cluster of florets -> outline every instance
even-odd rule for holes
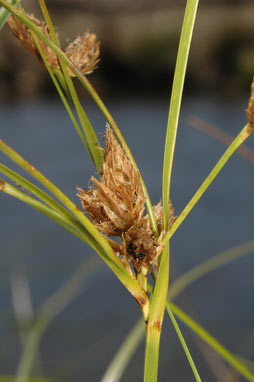
[[[163,234],[162,227],[162,208],[160,203],[154,206],[154,212],[160,236],[157,238],[151,227],[148,215],[144,214],[145,208],[145,198],[139,174],[122,148],[117,141],[111,129],[107,127],[106,134],[106,144],[103,168],[103,176],[100,181],[92,177],[90,181],[94,184],[87,192],[78,187],[78,195],[81,200],[82,206],[92,222],[97,228],[101,232],[107,237],[112,247],[116,253],[123,261],[127,267],[130,262],[136,273],[140,272],[141,267],[144,266],[151,272],[151,267],[155,262],[162,249],[161,244],[161,239]],[[172,205],[170,208],[169,227],[173,224],[174,219]],[[120,237],[120,244],[109,238],[116,236]]]

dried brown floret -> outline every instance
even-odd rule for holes
[[[143,192],[139,174],[131,163],[123,150],[116,140],[111,129],[107,129],[106,134],[106,145],[103,169],[103,176],[100,182],[92,176],[91,180],[96,188],[92,188],[88,191],[84,191],[78,187],[78,195],[81,200],[82,206],[98,229],[109,236],[121,236],[122,232],[126,232],[132,225],[140,221],[143,215],[145,198]]]
[[[99,48],[100,44],[97,42],[95,34],[87,31],[82,35],[77,37],[74,41],[70,43],[65,52],[66,55],[75,66],[84,74],[90,74],[96,69],[99,59],[100,50]],[[42,65],[44,65],[43,61],[31,34],[30,30],[21,22],[15,17],[11,16],[8,21],[8,24],[14,35],[26,50],[34,54],[39,60]],[[41,48],[49,65],[53,71],[60,68],[58,58],[57,56],[42,40],[38,39]],[[26,13],[26,17],[36,25],[40,29],[47,39],[52,40],[46,23],[39,20],[32,15]],[[68,71],[71,76],[75,76],[75,75],[68,67]]]
[[[154,207],[154,213],[160,236],[157,239],[151,227],[148,215],[144,215],[144,210],[145,198],[142,187],[139,174],[117,141],[112,131],[108,128],[106,132],[106,144],[103,168],[103,178],[99,181],[92,176],[91,180],[94,186],[87,191],[78,188],[78,195],[81,200],[82,207],[86,212],[95,226],[103,233],[108,236],[119,236],[121,239],[121,244],[110,241],[112,247],[119,257],[121,257],[127,268],[130,261],[136,273],[140,272],[142,266],[146,267],[150,273],[152,266],[162,249],[161,244],[161,239],[163,235],[162,208],[160,203]],[[174,220],[173,215],[173,209],[171,205],[170,209],[169,226],[171,226]]]
[[[134,268],[137,273],[139,272],[142,266],[146,267],[150,273],[151,271],[151,266],[154,265],[158,256],[162,252],[161,240],[164,235],[163,227],[162,212],[162,207],[160,202],[157,205],[153,207],[156,221],[158,227],[159,233],[159,238],[157,238],[151,227],[148,215],[145,215],[142,219],[139,224],[134,225],[126,232],[122,234],[123,239],[121,249],[121,255],[129,258]],[[175,220],[175,218],[173,215],[173,208],[171,204],[170,207],[169,228]]]
[[[84,74],[89,74],[93,72],[97,67],[99,60],[100,48],[100,44],[97,40],[96,34],[86,31],[83,35],[79,36],[72,42],[69,45],[65,51],[66,55],[77,68]],[[75,76],[71,71],[70,70],[70,75]]]
[[[26,26],[26,25],[21,22],[15,17],[11,16],[8,21],[8,24],[11,30],[15,37],[17,37],[20,42],[25,49],[30,52],[34,54],[39,60],[43,65],[43,62],[39,51],[37,48],[30,31]],[[41,48],[45,56],[47,61],[52,69],[56,69],[59,65],[58,64],[58,60],[56,55],[42,40],[38,40]],[[47,38],[51,40],[50,34],[47,25],[32,15],[26,14],[26,17],[36,25],[42,32]]]

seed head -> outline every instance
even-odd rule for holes
[[[121,245],[111,240],[109,241],[113,249],[122,260],[128,270],[130,262],[136,273],[140,272],[142,266],[147,268],[151,273],[151,268],[162,249],[160,243],[163,235],[162,226],[162,208],[160,203],[154,207],[154,212],[160,235],[159,239],[156,237],[151,227],[148,215],[144,215],[144,210],[145,198],[142,187],[139,174],[117,141],[112,131],[108,128],[106,131],[106,144],[102,179],[99,181],[93,177],[91,179],[93,185],[87,192],[78,187],[78,196],[84,209],[97,229],[107,236],[119,236],[121,239]],[[171,205],[169,226],[171,226],[174,220],[173,215],[173,209]]]
[[[34,41],[30,31],[26,26],[26,25],[21,22],[15,17],[11,16],[8,21],[8,24],[12,32],[26,50],[34,54],[39,60],[43,65],[43,62],[39,51]],[[39,39],[39,43],[48,63],[53,70],[59,67],[58,60],[56,55],[43,41]],[[47,39],[51,39],[49,31],[47,25],[43,22],[34,17],[32,14],[30,15],[26,13],[26,17],[36,25],[40,29]]]
[[[81,200],[82,206],[98,229],[109,236],[120,236],[122,232],[126,232],[132,225],[140,221],[143,215],[145,198],[143,193],[139,175],[127,156],[116,140],[111,129],[108,128],[106,132],[106,145],[103,169],[103,176],[100,182],[92,176],[91,180],[95,188],[91,188],[87,191],[78,188],[78,195]]]
[[[65,51],[66,55],[77,68],[84,74],[89,74],[93,72],[97,67],[99,60],[100,48],[100,44],[101,43],[97,42],[97,38],[95,34],[88,31],[86,31],[83,35],[79,36],[72,42],[69,45]],[[71,71],[70,70],[70,75],[75,76]]]
[[[99,50],[100,44],[96,39],[96,35],[87,31],[83,35],[79,36],[66,48],[65,53],[72,63],[85,75],[92,73],[97,67],[99,60],[100,48]],[[26,50],[34,54],[39,60],[42,65],[44,65],[39,50],[38,50],[30,31],[26,26],[15,17],[11,16],[8,21],[8,24],[12,32]],[[57,69],[60,70],[59,62],[57,56],[42,40],[38,39],[41,48],[49,65],[53,71]],[[32,15],[26,13],[26,17],[36,25],[40,29],[47,39],[52,40],[46,23],[39,20]],[[68,71],[71,76],[75,77],[75,75],[68,67]]]

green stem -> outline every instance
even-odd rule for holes
[[[146,338],[145,368],[144,375],[144,382],[153,382],[157,381],[158,372],[159,354],[160,341],[161,331],[161,325],[151,324],[147,323]]]
[[[231,144],[215,166],[189,202],[179,216],[173,225],[168,231],[163,238],[162,243],[164,246],[168,242],[173,235],[177,229],[182,223],[199,200],[222,169],[230,158],[238,148],[249,136],[248,125],[245,126]]]
[[[147,325],[146,336],[145,364],[144,377],[144,382],[153,382],[157,381],[159,354],[160,339],[163,319],[167,294],[168,287],[169,267],[169,246],[167,245],[163,251],[156,281],[153,292],[152,293]]]
[[[142,340],[144,336],[145,327],[144,320],[140,319],[132,329],[124,341],[117,351],[116,355],[114,357],[107,368],[107,369],[102,378],[101,382],[120,381],[122,375],[126,367],[137,348]]]
[[[184,274],[173,283],[171,285],[168,292],[168,299],[171,300],[175,299],[178,295],[182,293],[187,287],[198,279],[210,272],[230,262],[248,254],[253,253],[254,249],[254,241],[249,241],[233,248],[218,255],[194,267],[189,271]]]
[[[30,196],[25,194],[19,190],[12,186],[6,182],[0,179],[0,191],[5,193],[29,205],[58,224],[60,225],[77,237],[83,241],[96,251],[99,252],[99,247],[96,242],[90,234],[86,232],[82,226],[82,231],[79,226],[74,225],[72,220],[56,211]]]
[[[49,195],[23,177],[18,174],[7,167],[0,163],[0,172],[9,178],[20,186],[21,186],[30,193],[31,193],[37,197],[43,202],[45,203],[68,220],[68,224],[73,225],[77,230],[83,229],[83,227],[78,220],[74,218],[74,216],[59,203]]]
[[[90,275],[97,271],[98,263],[93,257],[92,259],[84,262],[70,279],[62,286],[39,307],[37,317],[28,335],[17,370],[16,377],[16,382],[27,382],[31,372],[40,341],[48,326],[53,319],[58,314],[73,301],[80,291],[81,287]]]
[[[10,11],[9,13],[6,9],[2,8],[1,10],[0,8],[0,30],[2,29],[8,20],[10,16]],[[15,6],[16,4],[17,6],[17,2],[14,0],[9,0],[9,2],[10,4]]]
[[[164,225],[164,229],[168,230],[168,225],[170,194],[170,185],[174,152],[181,103],[184,83],[190,47],[194,26],[198,4],[198,0],[188,0],[186,6],[185,14],[182,29],[178,52],[173,83],[173,85],[170,103],[168,121],[164,155],[162,194],[163,204]]]
[[[180,342],[186,355],[188,361],[195,377],[197,382],[201,382],[197,369],[192,358],[189,350],[182,334],[173,314],[172,309],[171,311],[169,306],[168,311],[168,313],[170,317],[172,323]],[[153,289],[151,285],[148,284],[148,291],[151,293],[153,293]],[[153,356],[152,351],[150,357],[152,357]],[[168,303],[166,301],[166,307]]]
[[[72,80],[65,64],[60,57],[59,59],[60,67],[61,67],[63,76],[62,79],[64,84],[64,88],[67,88],[67,94],[70,96],[79,117],[80,122],[87,140],[89,147],[88,151],[95,166],[101,177],[103,171],[102,168],[104,158],[103,152],[98,139],[86,114],[84,110],[81,105],[74,86]],[[56,34],[49,14],[44,0],[39,0],[41,9],[42,11],[48,27],[53,41],[56,46],[60,47],[59,41]],[[58,73],[58,79],[61,75],[61,73]]]
[[[167,312],[170,308],[173,313],[204,341],[219,354],[232,366],[243,376],[248,379],[249,382],[254,382],[254,374],[247,369],[238,359],[205,330],[178,307],[174,304],[172,302],[168,301],[166,305]]]
[[[183,88],[190,46],[197,8],[198,4],[198,0],[188,0],[183,23],[176,65],[172,92],[169,113],[167,132],[165,147],[163,171],[163,209],[164,229],[168,230],[169,204],[169,197],[171,173],[177,128]],[[169,248],[168,244],[162,254],[159,264],[159,270],[151,300],[147,326],[146,352],[145,363],[145,382],[149,381],[154,382],[157,380],[159,353],[159,345],[168,287],[169,279]]]
[[[183,349],[185,353],[196,380],[196,382],[201,382],[201,379],[198,372],[196,367],[189,350],[184,338],[181,332],[173,313],[171,308],[168,305],[167,309],[169,316],[176,332]]]
[[[50,67],[42,50],[37,38],[35,34],[31,30],[31,34],[33,38],[37,48],[40,53],[41,56],[50,76],[52,81],[54,84],[63,103],[78,134],[91,159],[93,160],[91,152],[86,140],[76,120],[67,100],[56,78],[60,77],[63,81],[63,77],[60,72],[58,76],[57,75],[57,71],[56,73],[56,77]],[[64,80],[62,85],[63,87],[67,86]]]

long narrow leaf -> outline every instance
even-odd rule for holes
[[[87,280],[98,268],[99,264],[94,257],[92,259],[84,261],[71,278],[65,283],[52,295],[45,301],[39,307],[35,321],[27,337],[25,345],[23,349],[16,376],[17,381],[27,381],[30,375],[37,352],[40,341],[50,323],[55,317],[58,314],[76,298],[80,292],[82,287]]]
[[[90,149],[84,136],[76,120],[72,111],[64,94],[56,78],[56,77],[47,61],[39,43],[38,42],[36,35],[31,30],[31,34],[33,37],[34,41],[46,67],[48,71],[52,81],[54,84],[63,103],[78,134],[83,144],[91,158],[93,160],[92,155]]]
[[[118,349],[116,354],[111,361],[106,371],[101,380],[101,382],[120,381],[122,375],[125,369],[140,343],[144,337],[145,331],[145,326],[144,322],[141,318],[131,330],[127,336],[123,343]]]
[[[171,285],[169,289],[168,296],[168,300],[173,300],[180,294],[190,285],[198,279],[202,277],[208,273],[219,268],[224,265],[241,257],[247,255],[251,253],[254,254],[254,241],[249,241],[224,252],[194,267],[189,271],[184,274],[173,283]]]
[[[197,369],[194,362],[192,357],[185,340],[178,325],[171,308],[169,307],[168,306],[167,310],[170,318],[178,337],[183,349],[185,353],[196,380],[196,382],[202,382]]]
[[[165,245],[185,219],[199,200],[222,169],[234,153],[238,148],[250,135],[248,129],[248,125],[245,125],[244,127],[237,136],[228,148],[204,181],[196,192],[192,198],[181,213],[173,225],[168,231],[165,235],[162,241],[162,244]]]
[[[73,226],[72,221],[58,213],[58,212],[48,207],[44,204],[28,195],[24,193],[12,186],[6,182],[0,179],[0,191],[5,193],[29,205],[52,220],[66,229],[90,246],[95,250],[97,250],[97,244],[90,234],[83,229],[83,231],[81,231],[74,226],[74,229]]]
[[[175,71],[171,98],[169,110],[168,123],[165,144],[163,174],[162,194],[164,219],[164,229],[168,230],[169,203],[170,199],[170,184],[175,144],[178,124],[183,89],[187,64],[192,36],[198,4],[198,0],[188,0],[187,2],[183,24],[179,46]]]
[[[102,175],[103,151],[100,145],[99,141],[91,124],[84,110],[81,105],[74,86],[72,80],[65,64],[60,57],[59,61],[63,74],[63,80],[65,80],[65,86],[68,90],[68,95],[70,95],[78,115],[84,132],[87,140],[92,159],[99,174]],[[51,35],[52,39],[56,46],[60,47],[60,45],[56,34],[49,14],[44,0],[39,0],[40,4],[43,14]]]
[[[0,30],[2,29],[8,20],[10,16],[10,11],[9,13],[6,9],[2,8],[0,10]],[[18,3],[14,0],[9,0],[9,3],[14,6]]]
[[[153,382],[157,381],[159,354],[160,337],[164,313],[168,287],[169,267],[169,245],[167,245],[163,252],[157,278],[153,292],[151,296],[151,300],[147,324],[146,341],[145,367],[144,374],[144,382]]]
[[[167,310],[171,309],[175,315],[191,329],[195,333],[205,342],[234,368],[243,376],[248,379],[248,382],[254,382],[254,375],[245,365],[241,363],[237,357],[236,357],[228,350],[218,341],[204,329],[192,319],[176,305],[169,301],[168,301],[166,305]]]
[[[68,224],[75,226],[79,230],[83,227],[78,220],[74,218],[74,216],[59,203],[49,195],[26,179],[15,172],[4,165],[0,163],[0,172],[25,189],[25,190],[39,198],[41,201],[45,203],[53,209],[68,219]]]
[[[163,198],[163,213],[164,229],[168,230],[169,204],[169,197],[171,173],[173,158],[176,135],[178,123],[181,101],[187,63],[190,45],[198,3],[198,0],[188,0],[186,7],[178,53],[170,105],[164,157],[162,194]],[[159,265],[159,269],[154,289],[151,300],[147,326],[146,356],[145,359],[145,382],[157,380],[157,374],[159,354],[159,346],[161,330],[163,319],[167,294],[169,278],[169,244],[167,243],[166,247],[162,253]]]
[[[0,139],[0,150],[22,169],[26,171],[39,182],[47,189],[68,209],[69,209],[85,228],[104,249],[107,254],[107,256],[117,263],[123,268],[123,264],[115,255],[107,241],[103,237],[86,217],[68,197],[58,188],[33,166],[25,160],[21,156],[2,141]]]

